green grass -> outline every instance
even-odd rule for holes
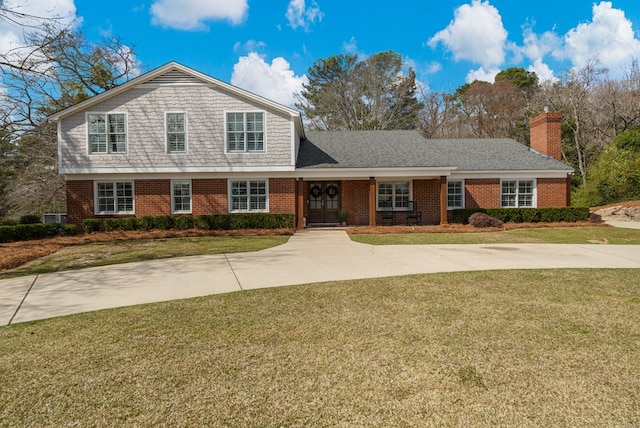
[[[94,312],[0,328],[0,426],[236,426],[240,427],[313,426],[572,426],[640,426],[640,269],[595,270],[496,271],[408,276],[267,289]]]
[[[394,234],[355,234],[349,235],[353,241],[375,245],[389,245],[456,244],[531,243],[542,244],[546,243],[561,244],[574,244],[603,243],[603,238],[607,239],[610,244],[635,245],[640,245],[640,229],[631,229],[599,227],[569,227],[567,228],[550,228],[518,229],[506,231],[470,233],[416,233]]]
[[[286,243],[290,236],[235,236],[231,237],[203,237],[177,238],[103,242],[67,247],[59,251],[16,268],[0,274],[0,279],[24,275],[37,274],[90,267],[164,258],[209,254],[214,254],[257,251]]]

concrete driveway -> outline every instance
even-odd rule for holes
[[[410,245],[374,246],[352,242],[344,231],[334,230],[298,231],[286,244],[258,252],[186,257],[124,264],[24,277],[0,281],[0,326],[94,310],[252,289],[327,281],[369,278],[424,273],[504,269],[590,268],[640,268],[640,246],[527,244],[465,245]]]

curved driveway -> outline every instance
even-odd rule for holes
[[[445,245],[403,245],[375,246],[352,242],[344,231],[334,230],[298,231],[286,244],[258,252],[197,256],[131,263],[17,278],[0,281],[0,325],[5,325],[100,309],[251,289],[326,281],[356,279],[424,273],[503,269],[594,268],[640,268],[640,246],[527,244]]]

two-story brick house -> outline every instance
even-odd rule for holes
[[[60,173],[66,176],[68,222],[78,224],[87,217],[139,216],[167,214],[204,214],[249,212],[295,213],[297,227],[338,223],[338,211],[347,211],[349,224],[379,225],[385,212],[392,212],[396,221],[404,221],[409,206],[418,206],[423,224],[446,223],[450,210],[466,207],[540,207],[569,205],[569,167],[559,162],[561,116],[557,113],[544,113],[531,121],[531,149],[510,139],[426,140],[414,131],[305,131],[299,112],[172,62],[51,116],[50,121],[57,123]]]

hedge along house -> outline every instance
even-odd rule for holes
[[[547,112],[531,120],[531,149],[511,139],[425,140],[417,131],[304,131],[301,113],[173,62],[138,77],[126,83],[50,116],[49,120],[57,123],[59,170],[66,177],[68,222],[80,225],[83,219],[128,216],[241,213],[295,213],[296,228],[338,224],[340,211],[346,211],[349,225],[417,222],[425,224],[445,224],[453,209],[481,207],[544,207],[569,205],[569,167],[559,162],[561,115]]]

